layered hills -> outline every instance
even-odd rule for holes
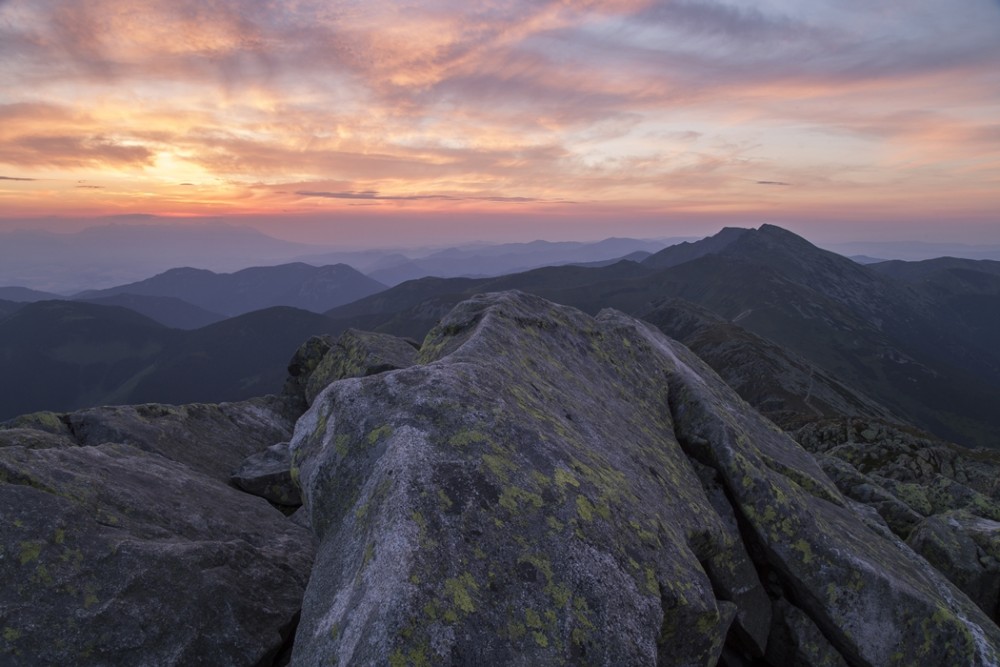
[[[227,319],[194,331],[174,330],[124,307],[67,301],[47,301],[20,305],[0,322],[0,372],[6,380],[0,388],[0,420],[36,410],[69,410],[103,404],[239,400],[269,393],[282,383],[288,358],[305,337],[333,330],[333,324],[322,315],[287,307],[270,308]]]
[[[647,319],[663,304],[689,309],[686,317],[715,317],[714,331],[680,333],[660,319],[663,330],[691,345],[706,359],[737,355],[749,345],[770,345],[769,365],[753,375],[756,388],[736,377],[727,378],[749,394],[770,393],[777,404],[790,397],[779,422],[790,425],[796,416],[809,420],[848,394],[854,407],[879,405],[864,414],[912,424],[952,441],[994,447],[1000,418],[994,407],[1000,398],[1000,360],[994,342],[1000,335],[1000,277],[995,262],[943,258],[921,262],[884,262],[865,266],[818,248],[788,231],[767,224],[756,230],[729,228],[700,241],[670,246],[637,262],[626,260],[594,266],[555,266],[489,278],[422,278],[385,289],[347,266],[312,267],[302,264],[254,268],[230,274],[179,268],[146,280],[76,297],[96,304],[125,306],[171,328],[205,330],[189,335],[161,332],[172,344],[145,349],[144,333],[132,339],[129,327],[111,337],[149,353],[142,359],[130,356],[109,376],[84,355],[67,367],[64,353],[47,349],[89,344],[68,326],[32,342],[33,310],[0,333],[6,361],[37,358],[42,369],[56,363],[63,370],[32,378],[27,364],[8,366],[13,387],[26,386],[25,399],[10,409],[0,405],[0,415],[41,408],[67,409],[109,401],[160,400],[238,400],[264,390],[280,379],[285,359],[303,335],[359,328],[421,339],[456,303],[476,293],[517,289],[594,313],[607,306]],[[315,311],[350,300],[311,319],[293,311],[275,311],[225,324],[225,315],[280,304]],[[26,402],[34,385],[44,387],[54,383],[72,387],[73,402]],[[490,252],[487,248],[441,253],[463,259],[470,252]],[[0,318],[24,306],[0,303]],[[66,382],[58,382],[59,372],[70,373]],[[280,312],[289,317],[284,334]],[[115,328],[113,315],[103,326]]]
[[[993,447],[1000,420],[995,406],[1000,398],[1000,358],[988,339],[993,330],[992,309],[980,312],[970,307],[962,317],[955,302],[968,297],[942,293],[925,285],[904,281],[822,249],[781,228],[765,225],[758,230],[727,229],[703,241],[669,247],[639,263],[622,262],[606,267],[554,267],[490,279],[425,279],[404,284],[328,312],[344,326],[359,326],[410,336],[423,335],[440,316],[441,307],[421,307],[422,302],[453,304],[472,294],[502,289],[520,289],[594,313],[608,306],[639,316],[664,299],[679,298],[703,306],[718,316],[795,353],[853,389],[875,398],[897,415],[940,436],[966,443]]]
[[[745,332],[742,357],[710,341],[734,324],[676,301],[660,303],[650,317],[717,352],[713,362],[758,403],[780,417],[812,410],[814,421],[797,425],[797,442],[751,406],[691,351],[651,324],[610,309],[593,316],[522,292],[474,295],[445,312],[418,346],[386,335],[349,331],[340,338],[310,338],[293,358],[284,397],[224,405],[140,406],[26,415],[0,427],[0,625],[0,657],[9,664],[315,665],[320,664],[583,664],[767,666],[800,665],[994,665],[1000,663],[996,580],[1000,553],[989,537],[1000,519],[997,457],[948,446],[886,422],[887,408],[850,392],[802,358]],[[769,368],[797,383],[811,372],[816,381],[803,397],[755,393],[751,375]]]
[[[211,312],[231,316],[275,306],[287,306],[318,312],[348,303],[383,290],[385,286],[344,264],[316,267],[301,262],[269,267],[254,267],[228,274],[221,274],[202,269],[184,268],[173,269],[144,280],[111,288],[80,293],[75,298],[90,300],[126,294],[133,295],[177,298]]]

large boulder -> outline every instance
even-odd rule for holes
[[[646,664],[683,665],[742,664],[772,656],[801,657],[808,664],[892,665],[997,664],[1000,630],[966,597],[889,531],[878,516],[843,496],[810,455],[747,405],[699,359],[653,327],[612,311],[594,318],[517,292],[478,296],[459,305],[426,337],[415,367],[336,382],[323,391],[297,425],[291,447],[308,519],[320,543],[293,655],[294,664]]]
[[[917,526],[907,541],[913,548],[953,582],[986,612],[996,619],[1000,600],[1000,523],[977,516],[965,510],[959,510],[940,513],[926,519]]]
[[[401,338],[386,334],[366,332],[349,329],[342,334],[323,357],[309,377],[305,390],[306,401],[311,405],[320,392],[331,383],[344,378],[369,376],[392,370],[409,367],[415,363],[417,350],[413,343]]]
[[[289,440],[294,424],[277,398],[266,397],[231,403],[174,405],[154,404],[96,407],[63,414],[43,412],[18,417],[0,425],[0,448],[8,444],[29,447],[91,446],[106,443],[128,444],[148,452],[155,453],[227,482],[233,470],[248,457],[278,442]]]
[[[207,473],[153,451],[127,443],[39,448],[0,447],[0,663],[7,665],[271,665],[291,641],[312,558],[312,536],[261,499],[238,491]],[[201,445],[210,452],[210,441]]]

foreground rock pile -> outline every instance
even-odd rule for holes
[[[970,564],[993,545],[994,526],[979,508],[992,497],[986,471],[941,452],[900,456],[904,443],[870,466],[860,438],[839,431],[835,420],[795,434],[815,456],[749,406],[697,357],[650,325],[609,310],[594,318],[517,292],[475,296],[452,310],[419,346],[384,335],[349,332],[339,339],[313,338],[295,355],[284,400],[215,406],[141,406],[19,418],[0,431],[0,626],[0,663],[107,665],[484,665],[991,665],[1000,663],[1000,634],[989,607],[1000,579]],[[302,414],[291,433],[288,408]]]
[[[252,401],[237,404],[100,408],[63,415],[41,413],[14,420],[0,435],[0,665],[268,665],[289,648],[314,550],[312,536],[264,500],[236,490],[228,484],[229,472],[249,454],[290,435],[291,423],[272,402]]]

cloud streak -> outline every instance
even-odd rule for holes
[[[567,204],[576,203],[563,200],[546,200],[530,197],[508,196],[458,196],[439,194],[389,195],[383,195],[375,191],[346,192],[313,191],[301,190],[293,194],[304,197],[314,197],[332,199],[363,200],[374,201],[378,200],[385,201],[477,201],[503,203],[552,203]]]

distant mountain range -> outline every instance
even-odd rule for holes
[[[945,257],[954,257],[977,260],[1000,260],[1000,244],[974,244],[908,241],[873,242],[860,241],[854,242],[828,243],[823,245],[824,248],[849,257],[858,256],[873,258],[885,258],[881,261],[892,260],[917,261]]]
[[[303,264],[251,268],[228,275],[193,269],[174,269],[140,282],[78,295],[92,303],[13,303],[24,291],[0,293],[0,370],[9,381],[0,415],[41,408],[68,409],[102,402],[232,400],[275,390],[295,346],[310,335],[354,327],[421,339],[457,302],[478,293],[518,289],[594,313],[608,306],[648,319],[701,354],[745,397],[785,427],[815,417],[858,416],[906,422],[961,443],[998,447],[1000,386],[1000,262],[946,258],[917,262],[887,261],[864,265],[822,249],[779,227],[765,225],[758,229],[728,228],[704,240],[671,245],[652,254],[637,249],[630,260],[552,266],[489,278],[426,277],[387,288],[348,266],[313,267]],[[461,261],[484,249],[474,247],[441,253]],[[113,306],[125,306],[150,317],[145,318]],[[581,253],[582,244],[559,251]],[[617,252],[628,245],[604,244]]]
[[[326,253],[299,257],[301,261],[313,264],[344,262],[356,267],[375,279],[388,285],[396,285],[409,280],[425,277],[488,277],[526,271],[535,268],[571,264],[603,263],[629,257],[644,257],[669,245],[686,240],[682,238],[654,240],[623,238],[610,238],[595,242],[555,242],[538,240],[529,243],[473,244],[433,251],[397,253],[380,255],[369,253]]]
[[[898,415],[941,436],[965,443],[995,445],[1000,421],[1000,357],[988,340],[1000,340],[996,318],[964,306],[968,298],[992,299],[991,295],[948,294],[927,284],[908,283],[819,248],[782,228],[766,225],[757,230],[727,229],[702,241],[668,247],[639,263],[623,262],[602,268],[554,267],[492,279],[416,280],[329,312],[343,326],[359,326],[416,337],[431,327],[445,304],[455,303],[470,294],[515,288],[594,312],[609,306],[634,314],[643,313],[665,298],[678,298],[697,303],[719,316],[796,353],[837,380],[873,398]],[[420,307],[429,298],[438,307]]]
[[[130,216],[121,221],[109,219],[109,223],[67,235],[40,231],[19,231],[0,234],[0,285],[18,285],[65,295],[88,289],[98,289],[135,281],[181,265],[191,265],[218,271],[234,271],[245,267],[286,263],[296,256],[317,251],[317,246],[288,242],[270,237],[251,228],[222,224],[205,224],[191,225],[142,221],[140,216]]]
[[[287,306],[320,312],[384,290],[386,286],[343,264],[315,267],[301,262],[269,267],[253,267],[230,274],[218,274],[204,269],[176,268],[138,282],[101,290],[88,291],[78,294],[73,298],[90,300],[122,295],[131,295],[178,298],[212,313],[232,316],[275,306]]]

